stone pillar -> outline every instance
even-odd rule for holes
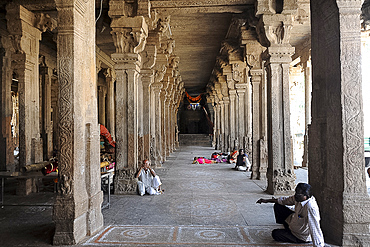
[[[122,16],[113,18],[111,25],[113,40],[117,51],[111,55],[112,59],[115,63],[114,67],[117,76],[116,81],[116,153],[115,194],[132,194],[136,193],[137,185],[136,179],[134,175],[138,167],[138,94],[139,78],[141,63],[141,57],[139,54],[144,48],[148,30],[143,16],[129,17]]]
[[[39,65],[40,75],[40,81],[41,103],[42,116],[41,123],[41,134],[43,146],[43,159],[48,160],[52,157],[53,153],[53,134],[52,130],[53,128],[51,118],[51,80],[52,70],[47,67],[44,61]],[[46,58],[42,57],[43,61],[45,59]]]
[[[235,134],[236,124],[236,110],[235,106],[236,96],[236,90],[234,89],[230,89],[229,92],[229,96],[230,102],[229,107],[229,123],[230,123],[229,127],[230,137],[231,143],[229,144],[231,149],[235,149],[234,148],[238,149],[236,138],[236,132]]]
[[[156,168],[161,166],[162,158],[162,135],[161,126],[162,128],[161,119],[161,99],[160,97],[162,85],[163,84],[155,82],[151,87],[152,87],[152,101],[154,121],[154,139],[152,143],[153,147],[153,151],[155,164]]]
[[[115,140],[115,96],[114,85],[116,74],[115,76],[115,72],[112,68],[108,68],[105,73],[107,88],[107,101],[106,110],[107,112],[106,117],[107,115],[106,123],[106,127],[109,131],[113,139]]]
[[[311,90],[312,92],[311,85],[311,62],[308,58],[303,61],[303,65],[305,84],[305,127],[304,144],[304,148],[302,160],[302,167],[307,167],[308,165],[308,128],[311,121],[311,110],[310,112],[311,106]]]
[[[101,211],[103,196],[101,189],[99,158],[99,126],[97,120],[97,94],[95,56],[95,7],[93,2],[69,1],[56,1],[56,6],[58,13],[58,24],[57,57],[59,89],[59,122],[60,150],[58,160],[59,177],[58,192],[54,205],[53,218],[55,225],[54,245],[69,245],[76,244],[88,235],[92,235],[103,227],[103,217]],[[85,69],[80,69],[83,63]]]
[[[43,161],[42,152],[42,140],[40,139],[39,88],[39,62],[39,42],[41,39],[41,31],[32,25],[37,20],[34,14],[18,4],[10,3],[7,7],[7,12],[6,16],[7,20],[8,30],[15,45],[15,52],[12,56],[14,70],[17,75],[18,82],[19,104],[19,166],[17,170],[28,164],[39,162]]]
[[[105,126],[106,126],[106,117],[105,119],[106,113],[106,100],[107,90],[105,87],[101,86],[99,86],[98,88],[99,110],[98,108],[99,123]]]
[[[291,56],[294,52],[294,48],[289,45],[272,45],[266,50],[267,60],[267,64],[266,64],[268,72],[267,76],[268,84],[268,130],[269,134],[268,143],[268,147],[269,167],[267,175],[268,179],[268,184],[267,191],[272,194],[290,195],[295,187],[295,176],[292,164],[291,152],[292,148],[291,146],[289,96],[289,64],[291,61]]]
[[[243,142],[245,134],[245,122],[244,124],[245,118],[245,97],[246,87],[247,85],[243,83],[237,83],[239,84],[235,84],[235,86],[237,93],[237,107],[238,109],[236,114],[238,115],[238,122],[237,124],[238,132],[239,148],[243,148],[244,144]]]
[[[229,122],[230,124],[229,106],[230,102],[229,97],[225,97],[224,95],[223,99],[224,105],[224,116],[223,114],[224,122],[224,150],[227,152],[232,150],[230,149],[234,148],[230,146],[231,142],[230,135]]]
[[[370,201],[366,186],[366,179],[364,169],[364,139],[361,64],[360,15],[362,3],[357,1],[350,2],[344,1],[315,1],[311,1],[312,27],[312,121],[309,131],[309,165],[308,170],[309,180],[320,207],[321,217],[321,225],[326,241],[341,246],[370,246],[369,226],[370,222]]]
[[[0,118],[0,132],[1,130],[0,139],[0,171],[15,171],[14,162],[14,145],[11,128],[11,122],[13,110],[11,88],[12,80],[11,57],[12,54],[11,49],[12,47],[10,38],[6,37],[1,37],[0,48],[0,109],[1,113]]]
[[[137,130],[138,138],[137,136],[138,140],[138,158],[137,156],[140,165],[144,159],[144,152],[143,154],[144,149],[144,145],[143,128],[143,106],[144,102],[143,95],[143,89],[142,78],[141,73],[140,73],[137,90],[138,90],[137,94],[138,100],[137,114],[138,122],[138,132]]]
[[[143,102],[143,153],[144,159],[151,159],[150,150],[150,142],[151,142],[150,138],[151,118],[152,118],[150,109],[151,107],[151,100],[150,102],[151,97],[150,93],[151,89],[151,85],[154,81],[154,71],[150,69],[148,70],[142,70],[142,77],[143,93],[143,97],[144,101]]]
[[[250,72],[251,76],[252,90],[252,117],[253,121],[252,122],[252,152],[253,156],[252,161],[252,170],[251,179],[260,179],[260,150],[259,143],[261,136],[260,137],[261,127],[261,112],[260,86],[262,78],[262,69],[251,69]]]
[[[226,152],[225,145],[225,123],[226,119],[224,118],[225,114],[225,105],[223,100],[221,100],[219,101],[220,105],[220,118],[219,116],[220,124],[219,142],[219,148],[222,152]]]

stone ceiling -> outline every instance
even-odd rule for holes
[[[170,16],[170,24],[173,37],[175,41],[175,53],[180,59],[179,70],[186,89],[191,95],[197,95],[205,91],[206,84],[208,83],[223,41],[227,35],[233,16],[238,15],[243,17],[247,11],[251,16],[245,18],[255,18],[253,12],[255,1],[250,0],[151,0],[151,7],[158,12],[160,16]],[[109,55],[115,52],[115,48],[113,42],[110,32],[110,19],[108,15],[109,5],[109,0],[95,0],[96,4],[96,16],[99,16],[100,8],[102,11],[96,25],[97,30],[96,32],[97,44],[99,48]],[[310,36],[309,13],[302,13],[301,19],[297,19],[291,32],[291,45],[298,47]],[[56,19],[55,0],[13,0],[13,2],[17,2],[24,5],[28,9],[35,12],[45,12]],[[299,0],[299,4],[309,6],[309,0]],[[0,0],[0,3],[5,6],[11,0]],[[303,16],[307,16],[306,20]]]

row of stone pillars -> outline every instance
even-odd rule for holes
[[[115,63],[114,68],[116,75],[116,111],[115,115],[116,121],[115,129],[116,145],[116,156],[115,193],[119,194],[136,193],[137,186],[134,175],[144,159],[150,159],[153,166],[160,166],[179,144],[177,137],[177,110],[184,92],[184,85],[178,72],[178,58],[173,52],[174,44],[169,27],[169,20],[164,17],[159,19],[155,14],[151,15],[147,8],[139,8],[135,16],[123,10],[117,1],[111,1],[109,14],[112,19],[112,37],[117,51],[110,56]]]

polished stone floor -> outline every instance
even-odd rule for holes
[[[214,150],[206,147],[184,146],[175,151],[160,168],[155,169],[163,184],[164,194],[155,196],[145,195],[111,195],[111,207],[103,209],[104,221],[104,228],[99,232],[81,242],[76,246],[297,246],[291,244],[277,243],[271,237],[272,229],[282,227],[274,222],[272,204],[256,204],[257,200],[262,197],[267,198],[271,196],[264,192],[266,185],[266,181],[250,180],[250,172],[242,172],[232,169],[234,165],[223,163],[206,165],[192,164],[194,156],[202,156],[209,157]],[[53,190],[45,186],[44,190],[27,197],[20,197],[13,194],[11,184],[6,186],[4,206],[0,211],[0,246],[51,246],[54,227],[52,220]],[[307,182],[307,170],[301,168],[295,170],[297,178],[296,182]],[[308,244],[302,246],[312,246]]]

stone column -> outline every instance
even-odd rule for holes
[[[105,87],[101,86],[99,86],[98,89],[99,108],[98,113],[99,119],[99,123],[105,126],[106,126],[105,115],[106,117],[106,99],[107,91]]]
[[[14,145],[11,128],[11,122],[13,110],[11,90],[12,79],[11,58],[12,53],[11,50],[12,47],[10,37],[1,37],[0,50],[0,108],[1,112],[0,119],[0,128],[1,132],[0,137],[0,171],[15,171],[14,162]]]
[[[370,241],[369,227],[370,223],[370,201],[366,186],[366,175],[364,171],[364,139],[361,64],[360,16],[362,3],[358,1],[349,2],[345,1],[319,1],[313,0],[311,4],[312,24],[312,121],[309,131],[309,165],[308,170],[309,180],[320,207],[321,217],[321,226],[325,236],[325,240],[339,246],[370,246]]]
[[[76,244],[88,235],[92,235],[103,227],[103,217],[101,211],[101,206],[103,199],[103,194],[101,190],[99,146],[99,131],[97,107],[97,94],[95,56],[95,7],[93,2],[69,1],[58,1],[55,2],[58,13],[57,61],[58,69],[59,93],[59,123],[60,149],[58,163],[59,174],[58,193],[54,204],[53,219],[55,223],[55,233],[53,241],[53,245],[69,245]],[[80,69],[83,64],[85,69]]]
[[[226,152],[225,145],[226,140],[225,139],[225,123],[226,119],[224,118],[225,114],[225,105],[223,100],[221,100],[219,101],[220,105],[220,118],[219,116],[220,122],[220,127],[219,144],[219,148],[222,152]]]
[[[229,92],[229,97],[230,101],[229,106],[229,124],[230,141],[231,139],[230,145],[229,143],[231,149],[238,148],[236,139],[236,135],[235,131],[236,127],[236,120],[235,122],[236,116],[236,110],[235,106],[236,96],[236,90],[234,89],[230,89]]]
[[[10,3],[7,7],[7,12],[6,16],[7,20],[8,30],[15,45],[15,52],[12,56],[14,70],[17,75],[18,82],[19,104],[19,166],[17,170],[28,164],[39,162],[43,161],[42,152],[42,140],[40,139],[39,88],[39,62],[39,42],[41,39],[41,31],[32,25],[37,20],[34,14],[18,4]]]
[[[302,61],[303,62],[303,66],[305,83],[305,127],[304,144],[304,148],[302,160],[302,167],[307,167],[308,165],[308,131],[309,125],[311,121],[311,110],[310,112],[311,104],[311,63],[310,58],[307,57],[307,58]]]
[[[117,51],[111,55],[113,61],[116,63],[114,67],[117,76],[116,81],[116,156],[115,187],[115,193],[120,194],[132,194],[136,193],[137,186],[137,182],[134,175],[138,167],[138,92],[139,78],[141,63],[141,56],[138,54],[144,49],[145,41],[148,31],[144,18],[142,16],[128,17],[121,17],[113,18],[111,25],[113,40]]]
[[[154,160],[156,168],[161,166],[162,158],[162,135],[161,126],[162,128],[161,119],[161,99],[160,97],[162,85],[163,84],[155,82],[151,87],[152,89],[152,99],[154,127],[154,139],[152,143],[153,147]]]
[[[247,85],[243,83],[237,83],[239,84],[235,84],[235,86],[237,93],[237,105],[238,111],[237,109],[238,121],[237,125],[238,127],[238,132],[239,148],[244,148],[243,140],[245,135],[245,122],[244,124],[245,118],[245,97],[246,87]]]
[[[223,114],[224,122],[224,143],[224,149],[226,152],[231,151],[232,148],[230,144],[231,144],[230,133],[229,125],[230,121],[229,106],[230,102],[229,97],[225,97],[224,95],[223,99],[224,105],[224,116]]]
[[[253,156],[252,161],[252,170],[251,179],[260,179],[260,152],[259,143],[261,136],[260,137],[261,127],[261,112],[260,86],[262,78],[262,69],[251,69],[250,72],[251,76],[252,90],[252,120],[253,118],[252,125],[252,152]]]
[[[294,52],[294,48],[289,45],[271,45],[266,51],[268,76],[267,74],[268,86],[268,133],[269,131],[268,146],[269,168],[267,175],[268,179],[268,184],[267,191],[272,194],[281,194],[290,195],[295,187],[295,175],[293,170],[291,153],[292,149],[291,145],[289,95],[289,64],[291,61],[291,56]]]
[[[115,140],[115,100],[114,83],[116,79],[115,71],[111,68],[108,68],[105,73],[107,88],[107,101],[106,110],[107,112],[106,117],[107,115],[106,123],[106,127],[109,131],[113,139]]]
[[[150,69],[145,69],[147,70],[142,70],[142,74],[143,94],[143,147],[143,153],[144,159],[151,159],[150,150],[150,142],[151,142],[150,138],[151,118],[152,118],[150,109],[151,103],[150,98],[151,100],[150,90],[151,92],[151,85],[154,81],[154,71]],[[152,163],[154,162],[153,160]]]
[[[52,157],[53,153],[53,134],[52,130],[53,128],[51,118],[51,80],[52,70],[47,67],[45,63],[45,57],[41,57],[42,61],[39,67],[40,75],[40,91],[42,96],[41,99],[42,118],[41,121],[41,134],[43,146],[43,160],[48,160]]]

